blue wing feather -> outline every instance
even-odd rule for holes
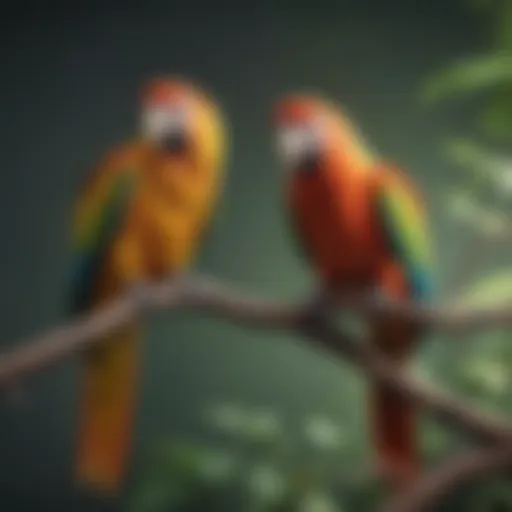
[[[88,217],[84,219],[75,219],[82,224],[81,228],[75,229],[73,245],[70,307],[70,313],[77,313],[90,307],[94,293],[97,277],[104,261],[105,255],[108,251],[113,240],[122,226],[133,190],[135,174],[129,170],[116,173],[103,185],[103,190],[100,190],[99,199],[95,197],[87,197],[90,192],[87,188],[84,192],[85,201],[94,204],[86,204],[86,213],[78,211],[77,216]]]

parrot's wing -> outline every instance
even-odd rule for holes
[[[90,306],[96,278],[106,253],[113,239],[122,227],[133,192],[137,176],[135,170],[110,157],[105,165],[91,177],[87,181],[80,192],[76,205],[73,221],[72,244],[72,267],[70,308],[72,313],[76,313]]]
[[[383,179],[379,180],[376,197],[377,217],[381,226],[386,243],[394,258],[401,264],[405,271],[415,299],[428,299],[433,293],[433,260],[430,233],[423,203],[413,184],[409,182],[401,172],[395,169],[386,168],[377,170]]]

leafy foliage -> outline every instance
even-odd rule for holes
[[[436,73],[427,81],[422,91],[422,99],[431,105],[452,99],[469,101],[478,97],[478,104],[483,106],[477,117],[477,129],[475,133],[451,139],[444,144],[447,157],[464,173],[458,186],[445,196],[447,211],[454,223],[454,229],[462,228],[472,233],[473,240],[480,240],[481,247],[492,243],[501,243],[506,247],[512,240],[512,156],[508,146],[512,138],[512,2],[508,0],[487,0],[472,3],[480,15],[487,19],[491,32],[491,39],[485,52],[473,57],[467,57]]]
[[[485,307],[510,302],[512,299],[512,269],[507,269],[495,272],[490,275],[479,279],[463,290],[459,299],[459,303],[472,307]]]
[[[468,58],[460,61],[429,79],[422,92],[422,99],[427,103],[432,103],[454,97],[459,99],[480,93],[491,92],[499,87],[512,86],[512,55],[497,53]]]
[[[290,429],[286,429],[274,414],[267,411],[257,411],[231,405],[220,405],[207,412],[206,418],[211,429],[221,434],[228,445],[237,447],[236,451],[225,448],[216,448],[183,441],[158,447],[155,456],[148,461],[148,470],[135,493],[132,503],[132,511],[159,512],[178,509],[184,511],[203,510],[229,510],[291,512],[339,512],[343,511],[334,494],[333,474],[347,439],[333,421],[325,417],[315,416],[304,422],[296,439],[290,439]],[[300,451],[297,447],[301,440],[306,442]]]

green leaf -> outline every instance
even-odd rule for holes
[[[447,141],[445,145],[445,152],[453,161],[456,165],[466,168],[474,173],[476,176],[488,178],[492,176],[496,171],[503,168],[504,161],[503,156],[482,147],[470,140],[461,138],[454,138]]]
[[[250,493],[262,502],[269,503],[276,503],[283,500],[288,490],[288,484],[287,480],[283,474],[271,465],[265,464],[259,464],[252,467],[247,476],[247,485]]]
[[[490,54],[461,60],[450,67],[436,74],[428,79],[420,94],[423,102],[430,104],[454,96],[466,96],[487,91],[499,86],[512,84],[512,56],[505,54]]]
[[[488,150],[466,139],[453,139],[447,142],[445,149],[447,154],[453,161],[457,165],[471,173],[474,183],[466,183],[464,189],[452,193],[449,197],[451,208],[454,207],[458,213],[461,208],[465,211],[474,210],[475,194],[476,190],[481,191],[483,187],[489,189],[489,185],[494,189],[497,196],[504,198],[512,196],[512,159],[507,153]]]
[[[507,231],[511,223],[507,214],[500,210],[479,204],[473,196],[463,190],[458,192],[453,192],[446,197],[447,210],[454,220],[460,224],[471,228],[471,229],[491,238],[496,239],[506,236]],[[500,192],[507,192],[504,184],[499,191]]]
[[[245,432],[248,439],[254,442],[261,443],[271,443],[280,440],[283,433],[281,426],[276,414],[269,410],[262,410],[253,410],[248,417],[248,421]]]
[[[422,431],[422,442],[429,457],[435,458],[446,451],[450,444],[450,434],[443,426],[433,422],[427,422]]]
[[[445,198],[447,209],[450,215],[457,221],[465,224],[472,223],[474,218],[478,215],[478,206],[472,193],[466,190],[458,190],[447,194]]]
[[[298,512],[342,512],[342,508],[334,500],[330,495],[322,491],[318,490],[307,494],[301,501],[298,506]]]
[[[467,384],[471,384],[475,390],[476,388],[489,399],[493,397],[505,393],[510,383],[510,378],[506,363],[495,358],[487,358],[481,357],[475,357],[465,363],[462,370]]]
[[[230,481],[238,468],[238,461],[236,455],[225,450],[215,449],[205,449],[199,464],[199,472],[201,479],[211,485],[216,485]]]
[[[481,208],[479,214],[472,226],[480,231],[480,232],[493,238],[505,236],[509,225],[508,217],[502,212],[495,209],[485,208]]]
[[[315,416],[308,418],[304,425],[304,432],[309,442],[318,449],[327,451],[327,452],[340,449],[345,443],[346,439],[346,435],[344,431],[329,418],[321,416]]]
[[[240,406],[232,404],[219,404],[210,409],[206,412],[207,420],[209,423],[217,429],[227,434],[237,437],[242,435],[246,428],[247,422],[247,412]]]
[[[509,52],[512,50],[512,2],[509,0],[501,0],[497,5],[495,2],[494,6],[497,7],[494,11],[495,25],[493,28],[493,34],[494,46],[498,51]]]
[[[483,111],[479,120],[479,124],[483,131],[488,134],[501,140],[508,140],[512,138],[512,89],[508,89],[497,94],[492,98],[490,103]]]
[[[173,486],[168,483],[166,484],[161,481],[154,481],[150,480],[139,485],[130,502],[128,508],[128,512],[163,512],[169,509],[169,505],[177,501],[180,495]]]
[[[462,292],[456,302],[459,306],[470,307],[481,308],[512,301],[512,269],[506,269],[478,281]]]
[[[159,466],[162,470],[167,471],[171,474],[189,477],[198,475],[200,471],[200,467],[203,456],[203,449],[193,444],[187,443],[170,442],[162,444],[160,450],[158,457],[159,461]]]

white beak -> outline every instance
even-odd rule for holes
[[[167,136],[183,132],[186,127],[186,118],[183,110],[170,108],[171,109],[153,107],[145,110],[142,115],[142,131],[145,137],[151,140],[158,140],[165,136]]]
[[[287,167],[293,167],[301,162],[304,158],[309,156],[314,153],[319,149],[320,141],[319,135],[313,127],[308,125],[301,125],[299,126],[289,126],[281,128],[278,133],[277,137],[278,153]]]

